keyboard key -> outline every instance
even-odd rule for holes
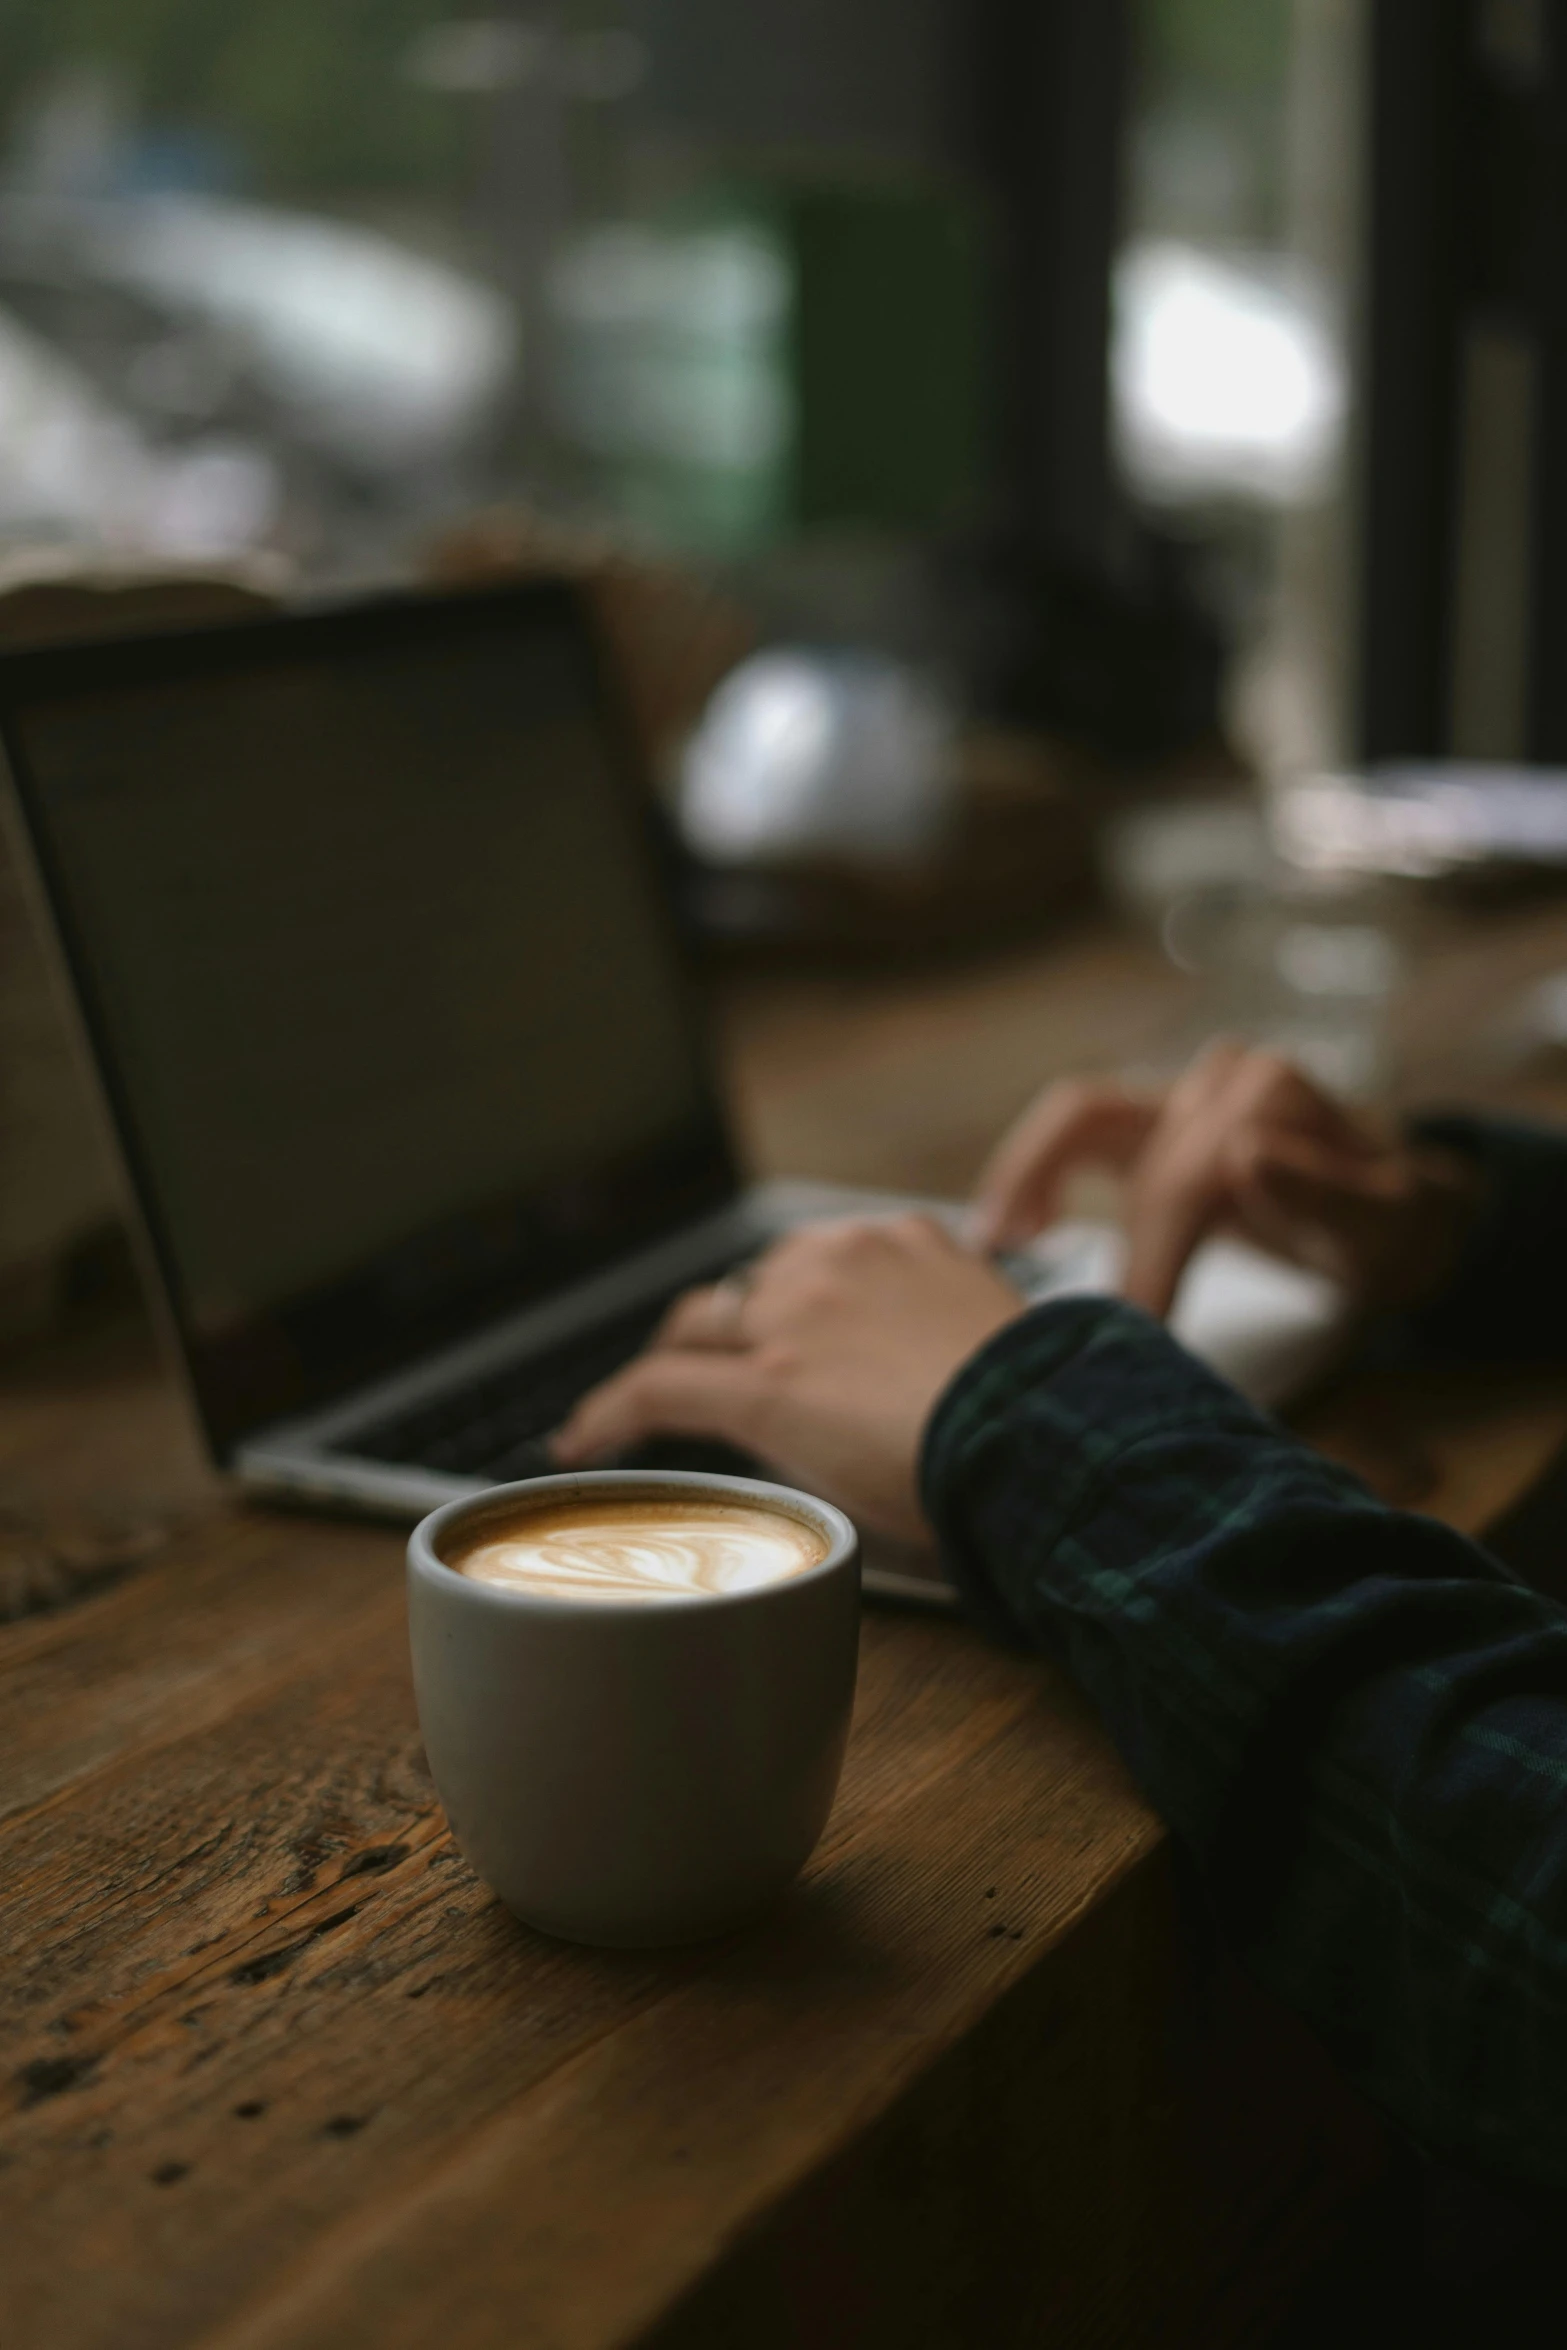
[[[422,1401],[355,1434],[345,1445],[358,1457],[504,1482],[550,1472],[553,1464],[542,1440],[560,1425],[579,1398],[639,1353],[658,1327],[678,1291],[672,1291],[561,1343],[548,1353],[511,1364],[453,1392]],[[667,1463],[640,1457],[626,1464],[650,1467]],[[697,1467],[706,1463],[671,1458],[666,1465]],[[717,1448],[727,1461],[731,1448]]]

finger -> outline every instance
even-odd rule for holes
[[[1217,1037],[1201,1048],[1167,1090],[1160,1108],[1160,1125],[1180,1126],[1195,1114],[1206,1112],[1230,1087],[1234,1079],[1258,1057],[1253,1050],[1233,1038]]]
[[[1204,1238],[1221,1225],[1236,1225],[1275,1254],[1340,1273],[1403,1190],[1403,1178],[1391,1154],[1368,1152],[1363,1134],[1328,1142],[1289,1126],[1265,1129],[1228,1113],[1221,1101],[1174,1133],[1160,1133],[1147,1153],[1127,1211],[1128,1255],[1123,1294],[1158,1315],[1167,1315],[1191,1256]]]
[[[1314,1083],[1285,1055],[1220,1037],[1198,1054],[1169,1090],[1161,1122],[1171,1130],[1200,1122],[1214,1130],[1264,1123],[1277,1128],[1291,1127],[1366,1153],[1386,1148],[1385,1138],[1375,1133],[1368,1122]]]
[[[1125,1171],[1145,1143],[1159,1116],[1159,1103],[1130,1095],[1116,1086],[1067,1086],[1051,1088],[1003,1139],[983,1171],[975,1191],[973,1236],[976,1247],[990,1249],[1020,1243],[1041,1230],[1056,1213],[1063,1181],[1075,1167],[1092,1164]]]
[[[891,1219],[864,1217],[812,1224],[785,1234],[744,1268],[743,1274],[686,1294],[671,1309],[653,1342],[656,1349],[682,1348],[734,1354],[761,1343],[807,1285],[876,1241],[885,1247]]]
[[[1371,1162],[1287,1135],[1268,1137],[1238,1176],[1235,1191],[1240,1220],[1274,1251],[1358,1286],[1368,1275],[1386,1239],[1392,1217],[1405,1207],[1410,1192],[1407,1170],[1393,1157]]]
[[[747,1292],[749,1301],[776,1284],[779,1278],[832,1253],[841,1244],[876,1220],[859,1217],[822,1220],[798,1226],[782,1234],[747,1269]]]
[[[730,1279],[717,1283],[690,1291],[677,1299],[664,1318],[651,1343],[656,1349],[681,1348],[734,1352],[746,1345],[743,1323],[749,1285]]]
[[[1229,1189],[1217,1158],[1211,1155],[1166,1174],[1163,1179],[1149,1184],[1132,1204],[1126,1217],[1127,1253],[1122,1292],[1126,1299],[1161,1319],[1168,1315],[1181,1279],[1196,1248],[1223,1219],[1229,1203]]]
[[[581,1400],[550,1443],[559,1465],[569,1468],[621,1450],[655,1434],[707,1435],[743,1445],[753,1443],[760,1399],[759,1378],[751,1357],[670,1350],[649,1353]]]
[[[1203,1050],[1170,1088],[1130,1178],[1123,1216],[1128,1247],[1121,1291],[1129,1301],[1162,1318],[1168,1313],[1181,1277],[1196,1246],[1223,1218],[1227,1201],[1223,1161],[1238,1129],[1234,1101],[1258,1055],[1230,1038],[1218,1038]]]
[[[1290,1129],[1364,1158],[1383,1154],[1390,1140],[1372,1121],[1317,1085],[1285,1056],[1255,1049],[1231,1064],[1221,1089],[1222,1115],[1236,1127],[1251,1124],[1279,1130]]]
[[[1359,1166],[1355,1158],[1285,1130],[1243,1139],[1230,1153],[1230,1212],[1225,1219],[1226,1229],[1281,1259],[1337,1274],[1343,1252],[1339,1232],[1345,1201],[1343,1170]]]
[[[1266,1130],[1253,1137],[1243,1165],[1237,1171],[1249,1179],[1292,1192],[1327,1209],[1343,1201],[1391,1203],[1409,1191],[1409,1169],[1401,1156],[1390,1151],[1367,1157],[1357,1147],[1343,1147],[1287,1130]]]
[[[1257,1238],[1287,1254],[1298,1254],[1299,1231],[1285,1243],[1278,1201],[1263,1187],[1244,1200],[1245,1188],[1269,1154],[1283,1164],[1293,1145],[1299,1170],[1316,1174],[1325,1184],[1379,1183],[1390,1154],[1371,1126],[1324,1093],[1282,1056],[1220,1040],[1196,1059],[1172,1089],[1133,1176],[1126,1213],[1128,1256],[1123,1293],[1160,1316],[1167,1313],[1191,1255],[1204,1237],[1221,1223],[1250,1217]]]
[[[923,1260],[969,1254],[939,1221],[928,1214],[917,1212],[836,1220],[802,1229],[780,1242],[754,1267],[746,1298],[746,1336],[759,1343],[811,1282],[871,1266],[906,1265],[910,1258]]]

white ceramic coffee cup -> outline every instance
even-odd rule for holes
[[[607,1471],[532,1479],[445,1505],[415,1529],[407,1549],[410,1631],[418,1714],[434,1782],[463,1855],[525,1922],[568,1940],[632,1947],[677,1943],[716,1934],[758,1912],[791,1883],[821,1835],[836,1789],[852,1708],[859,1629],[859,1555],[854,1526],[832,1506],[782,1486],[713,1474]],[[513,1520],[530,1507],[641,1496],[775,1509],[815,1528],[828,1548],[819,1565],[745,1591],[645,1600],[572,1600],[470,1579],[446,1564],[442,1554],[470,1545],[487,1521]]]

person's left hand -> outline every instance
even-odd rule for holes
[[[649,1351],[579,1403],[552,1445],[561,1468],[583,1467],[656,1434],[706,1435],[744,1446],[789,1479],[839,1503],[863,1525],[911,1540],[929,1534],[916,1493],[919,1448],[933,1406],[958,1369],[994,1332],[1024,1311],[1025,1301],[1009,1284],[926,1217],[813,1226],[778,1243],[743,1279],[692,1292],[678,1303]]]
[[[1123,1216],[1128,1246],[1122,1290],[1127,1299],[1159,1317],[1168,1315],[1187,1264],[1208,1234],[1227,1230],[1284,1259],[1327,1273],[1366,1311],[1401,1311],[1438,1292],[1451,1275],[1480,1202],[1478,1171],[1457,1154],[1409,1144],[1397,1131],[1335,1099],[1277,1054],[1221,1039],[1209,1047],[1163,1095],[1134,1095],[1113,1084],[1066,1082],[1048,1088],[1002,1140],[981,1179],[974,1207],[975,1239],[980,1247],[1019,1246],[1057,1213],[1064,1179],[1084,1163],[1113,1169],[1124,1178]]]

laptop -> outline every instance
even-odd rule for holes
[[[745,1182],[721,1103],[679,921],[670,855],[620,717],[584,598],[568,583],[536,582],[456,594],[394,596],[202,629],[14,653],[0,658],[0,728],[22,840],[53,927],[126,1172],[155,1296],[213,1459],[254,1493],[414,1520],[452,1497],[552,1468],[545,1440],[576,1398],[640,1350],[679,1291],[732,1269],[802,1221],[910,1203],[835,1185]],[[933,1557],[868,1549],[866,1587],[889,1598],[951,1600]],[[1019,1273],[1032,1296],[1085,1284],[1083,1247],[1050,1242]],[[625,1465],[756,1470],[730,1448],[679,1441],[643,1446]]]

